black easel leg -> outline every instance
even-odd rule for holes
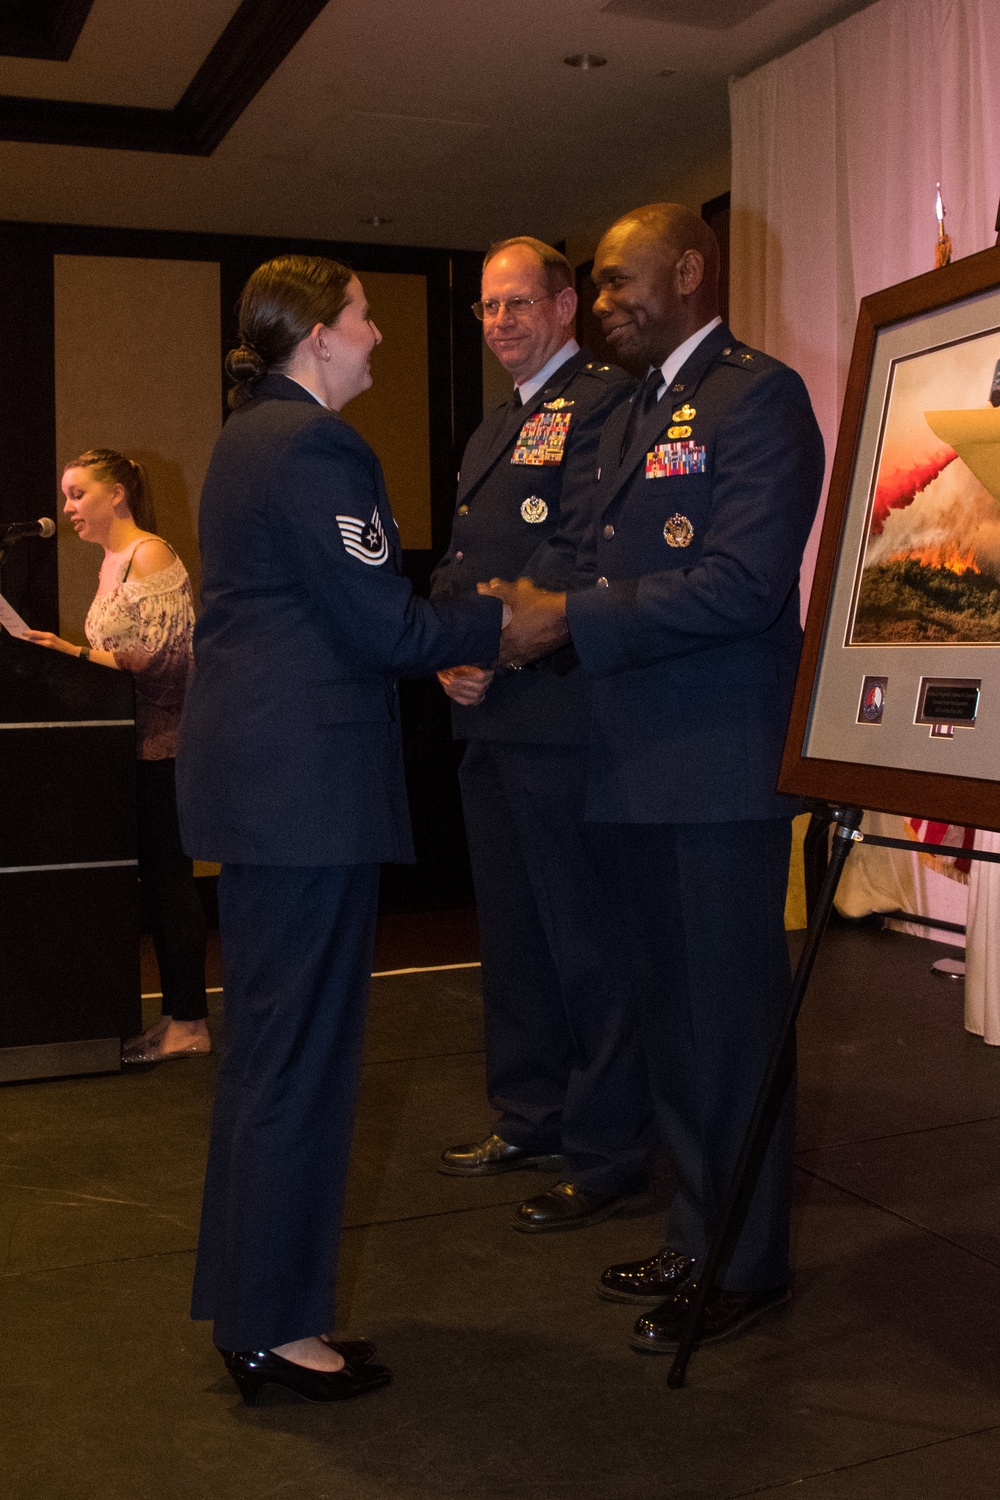
[[[682,1388],[697,1333],[698,1324],[708,1296],[713,1287],[722,1258],[740,1228],[741,1213],[748,1199],[750,1164],[760,1160],[774,1121],[777,1086],[784,1081],[784,1060],[806,992],[817,952],[828,922],[842,870],[853,845],[853,835],[862,820],[861,808],[833,808],[832,813],[835,826],[830,861],[808,927],[805,943],[794,974],[786,1015],[769,1060],[720,1214],[697,1284],[693,1286],[690,1313],[667,1380],[671,1388]]]

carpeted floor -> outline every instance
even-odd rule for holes
[[[1000,1469],[1000,1055],[962,1031],[961,987],[931,976],[928,965],[943,949],[917,939],[840,928],[828,934],[801,1025],[801,1145],[796,1176],[795,1301],[740,1340],[694,1356],[686,1390],[666,1388],[668,1362],[628,1352],[629,1311],[595,1300],[593,1286],[602,1266],[659,1248],[663,1225],[656,1209],[570,1234],[527,1238],[507,1227],[511,1205],[549,1180],[530,1172],[467,1184],[434,1171],[440,1147],[487,1131],[476,967],[375,979],[340,1282],[344,1330],[374,1337],[396,1377],[390,1390],[342,1407],[311,1407],[277,1394],[256,1410],[243,1408],[202,1326],[186,1319],[214,1060],[183,1061],[146,1074],[15,1085],[0,1088],[0,1493],[9,1500],[451,1500],[729,1500],[748,1495],[807,1500],[996,1500]],[[465,913],[451,925],[442,917],[382,928],[378,968],[432,961],[461,963],[475,957],[475,936]]]

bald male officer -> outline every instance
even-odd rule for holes
[[[783,917],[794,804],[775,790],[800,648],[798,572],[824,474],[822,442],[804,385],[794,371],[739,342],[717,314],[718,245],[704,221],[678,204],[654,204],[626,215],[606,233],[595,256],[596,310],[610,344],[625,362],[649,373],[631,408],[612,414],[599,447],[597,578],[593,586],[564,596],[522,584],[505,591],[529,604],[507,649],[515,660],[570,638],[595,689],[587,810],[619,853],[622,922],[635,918],[633,941],[646,969],[644,1029],[659,1128],[678,1175],[665,1246],[647,1260],[609,1267],[600,1280],[600,1296],[646,1310],[636,1322],[632,1346],[645,1352],[673,1352],[787,1000],[790,978]],[[702,1343],[732,1337],[787,1298],[789,1284],[788,1237],[793,1111],[790,1087],[739,1234],[700,1328]]]
[[[446,1174],[479,1176],[528,1167],[562,1170],[558,1183],[519,1205],[513,1227],[529,1233],[576,1228],[609,1216],[644,1186],[651,1110],[630,989],[613,958],[621,937],[606,897],[607,849],[583,816],[590,693],[573,652],[565,652],[519,671],[493,674],[472,666],[438,674],[453,701],[455,736],[469,740],[459,775],[480,923],[488,1095],[499,1117],[487,1139],[444,1151],[439,1169]],[[576,300],[571,266],[561,254],[539,241],[521,236],[493,246],[483,265],[482,299],[473,310],[482,318],[486,344],[515,381],[514,398],[489,415],[470,440],[463,459],[451,547],[434,575],[433,597],[469,594],[482,579],[525,576],[550,590],[571,588],[593,569],[584,539],[592,530],[592,499],[598,437],[608,416],[635,388],[622,371],[593,360],[572,338]]]

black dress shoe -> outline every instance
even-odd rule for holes
[[[699,1323],[695,1347],[711,1345],[735,1337],[771,1310],[788,1300],[791,1295],[789,1287],[786,1285],[760,1292],[746,1292],[717,1289],[709,1295]],[[695,1284],[689,1281],[672,1297],[637,1320],[630,1344],[636,1351],[646,1353],[674,1353],[685,1330]]]
[[[563,1160],[560,1155],[536,1153],[511,1145],[494,1133],[483,1142],[456,1146],[445,1150],[440,1156],[438,1170],[445,1175],[468,1176],[485,1176],[527,1168],[557,1171],[563,1166]]]
[[[567,1181],[561,1181],[548,1190],[520,1204],[512,1220],[513,1227],[523,1232],[532,1233],[574,1229],[599,1222],[611,1216],[633,1201],[634,1195],[611,1195],[588,1192]]]
[[[635,1305],[658,1305],[666,1298],[672,1296],[689,1277],[695,1264],[692,1258],[683,1256],[668,1246],[649,1259],[610,1266],[603,1272],[597,1288],[598,1296],[604,1300]]]
[[[342,1340],[332,1335],[323,1334],[318,1337],[330,1348],[341,1355],[346,1363],[354,1367],[369,1363],[374,1358],[376,1351],[375,1344],[367,1340]]]
[[[279,1385],[308,1401],[325,1402],[349,1399],[386,1386],[391,1380],[390,1371],[381,1365],[366,1364],[355,1369],[348,1365],[336,1372],[315,1370],[284,1359],[271,1351],[220,1351],[246,1405],[256,1405],[261,1389],[268,1383]]]

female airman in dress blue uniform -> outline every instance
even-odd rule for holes
[[[371,1345],[330,1343],[336,1256],[374,933],[379,863],[413,858],[403,774],[396,674],[423,675],[455,664],[496,660],[502,615],[498,600],[476,597],[432,605],[415,597],[400,571],[400,544],[376,454],[337,413],[371,383],[370,355],[380,340],[358,279],[334,261],[289,255],[256,270],[239,304],[242,345],[228,357],[233,411],[213,453],[201,501],[202,613],[195,631],[195,664],[182,727],[178,772],[181,821],[188,854],[221,863],[219,905],[225,991],[225,1044],[214,1114],[193,1299],[193,1317],[213,1319],[215,1342],[248,1401],[271,1379],[315,1400],[341,1399],[386,1383],[389,1372],[371,1362]]]

